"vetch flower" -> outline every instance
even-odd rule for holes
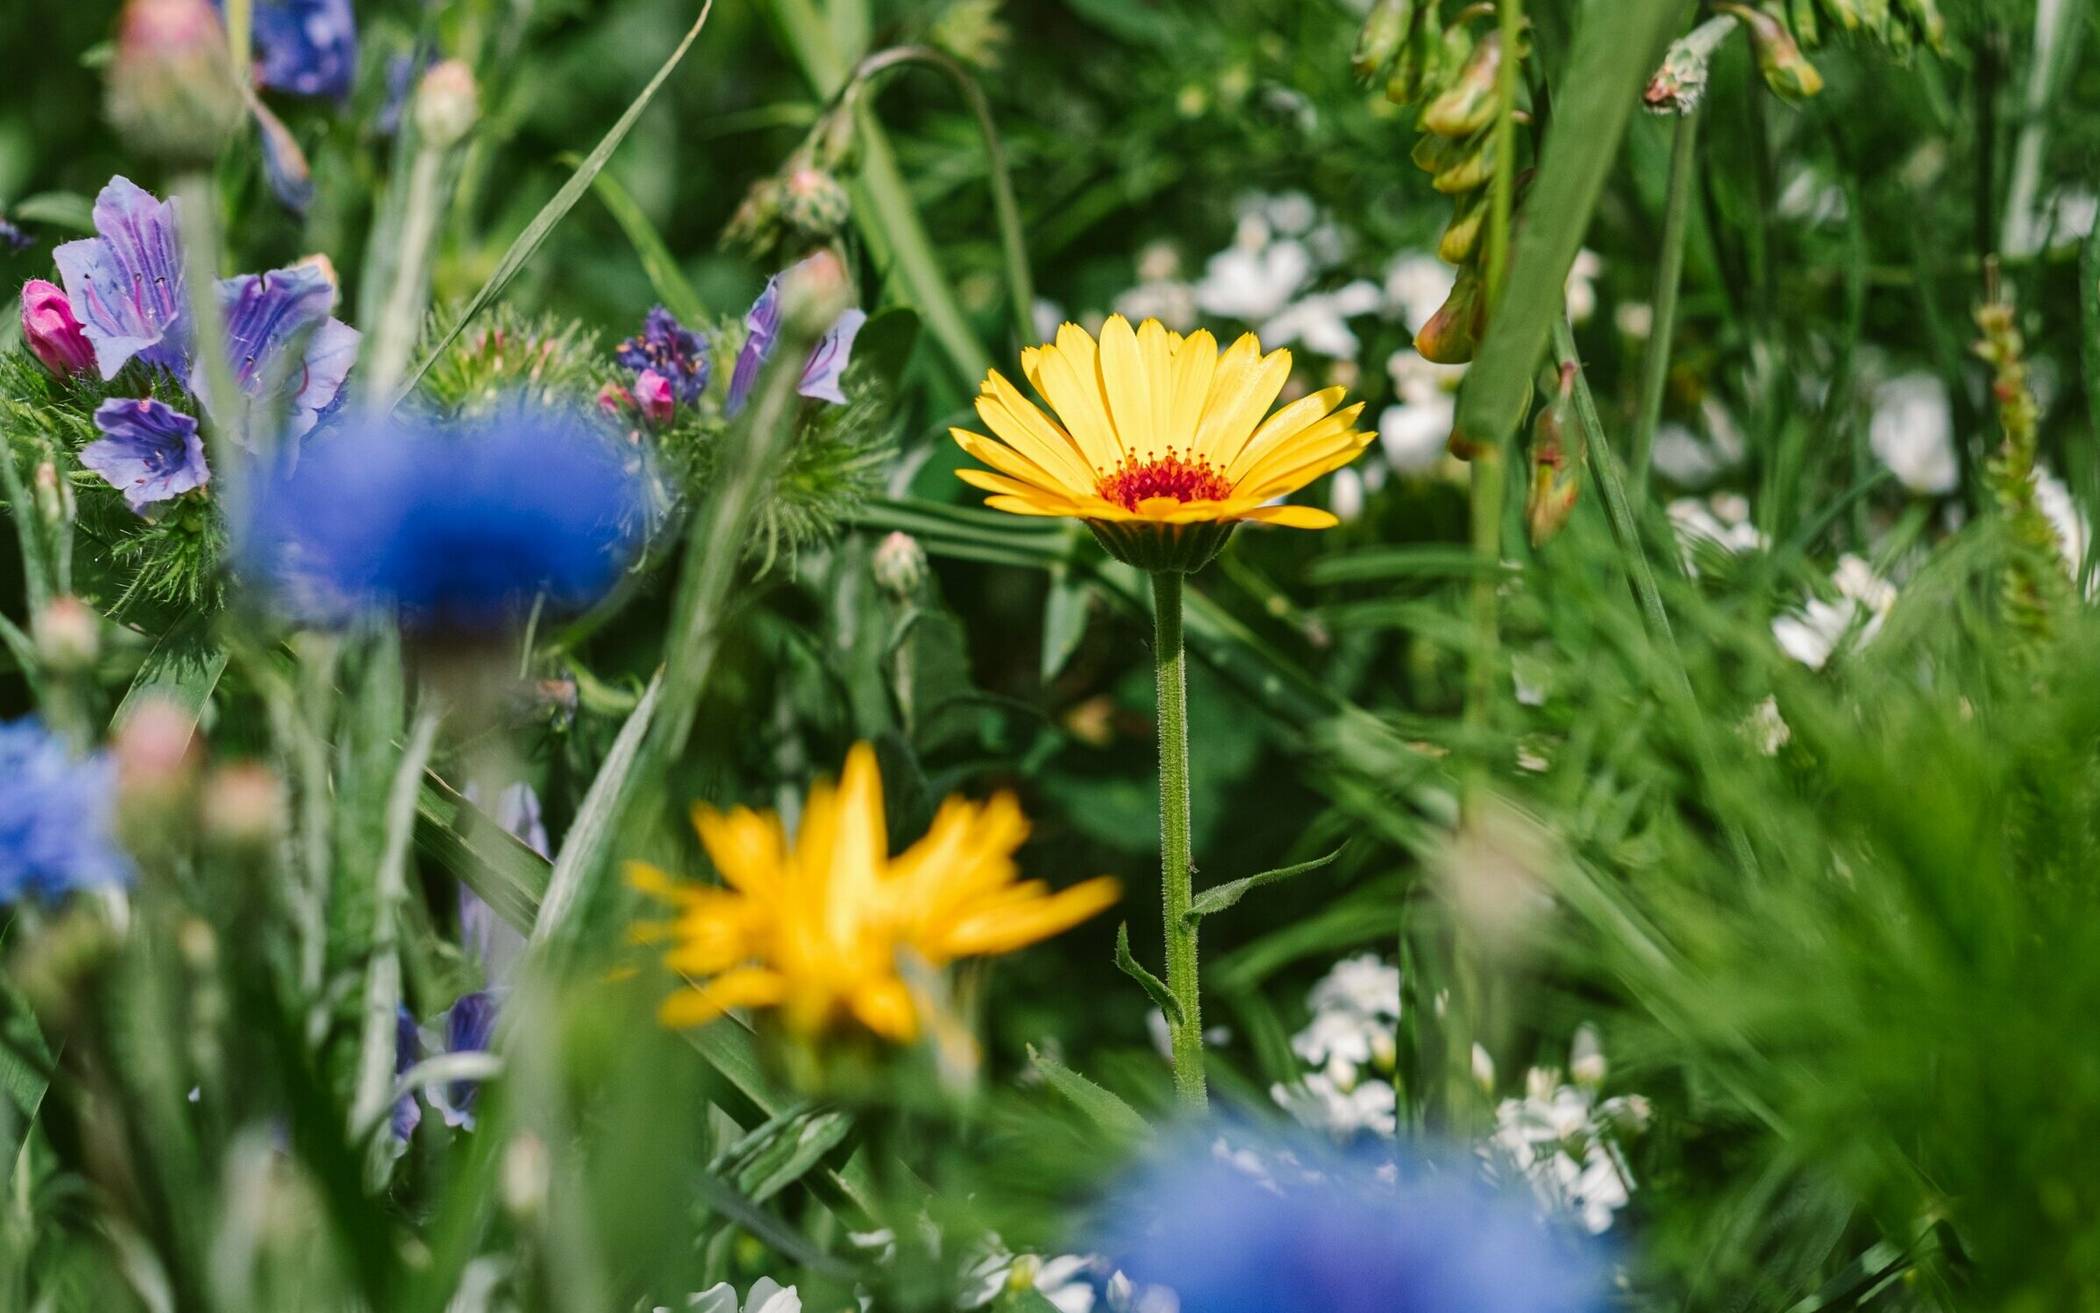
[[[131,877],[131,864],[117,846],[114,834],[115,767],[108,755],[76,756],[65,742],[30,718],[0,725],[0,827],[0,904],[12,904],[27,898],[54,898],[74,889],[126,883]]]
[[[97,236],[64,243],[53,252],[69,302],[93,348],[103,379],[112,378],[132,357],[177,373],[186,372],[189,335],[177,202],[159,200],[120,175],[103,187],[92,210]]]
[[[303,263],[282,269],[219,280],[215,287],[225,318],[228,355],[236,384],[249,402],[272,402],[285,406],[284,431],[290,438],[303,436],[342,399],[343,386],[359,351],[360,333],[329,314],[338,293],[334,283],[320,266]],[[208,388],[207,376],[199,370],[190,384],[216,420],[224,410]]]
[[[80,450],[79,462],[119,490],[134,513],[143,514],[146,507],[205,485],[211,478],[196,420],[155,399],[112,398],[100,404],[93,417],[104,437]]]
[[[712,364],[709,340],[698,332],[685,328],[669,310],[659,304],[646,314],[642,332],[621,342],[614,353],[617,362],[641,375],[651,373],[666,381],[677,402],[692,404],[698,400],[710,382]]]
[[[497,1016],[497,995],[490,990],[476,990],[459,996],[441,1021],[445,1052],[449,1054],[488,1052]],[[430,1099],[448,1128],[473,1130],[475,1123],[473,1108],[481,1081],[463,1078],[432,1087],[429,1092]]]
[[[732,417],[743,409],[763,367],[775,349],[781,326],[781,286],[784,279],[791,279],[817,261],[835,258],[821,252],[770,278],[744,319],[748,335],[735,364],[724,410]],[[802,396],[838,404],[845,402],[841,381],[850,360],[852,346],[867,316],[858,308],[845,310],[821,338],[808,356],[797,391]]]
[[[1605,1271],[1590,1243],[1541,1224],[1523,1203],[1484,1188],[1461,1172],[1432,1172],[1406,1161],[1394,1175],[1389,1155],[1346,1157],[1311,1144],[1293,1143],[1225,1156],[1191,1142],[1136,1175],[1119,1192],[1108,1214],[1109,1252],[1131,1279],[1170,1287],[1184,1309],[1206,1313],[1277,1313],[1281,1310],[1357,1313],[1435,1310],[1439,1313],[1596,1313],[1607,1307]]]
[[[659,1014],[665,1025],[679,1027],[701,1025],[736,1007],[777,1008],[789,1029],[807,1037],[850,1022],[891,1041],[908,1042],[937,1020],[905,980],[913,968],[937,970],[960,958],[1006,953],[1064,931],[1104,909],[1118,896],[1117,882],[1103,876],[1052,894],[1041,881],[1020,881],[1013,857],[1029,830],[1014,797],[1002,793],[982,805],[952,796],[940,808],[924,838],[895,857],[889,851],[878,766],[871,746],[854,746],[837,785],[819,784],[811,792],[792,844],[777,814],[695,808],[694,824],[724,886],[681,883],[652,866],[629,863],[629,882],[675,909],[675,920],[637,924],[637,942],[669,944],[663,962],[690,982],[665,1000]]]
[[[57,286],[41,279],[33,279],[24,284],[20,297],[23,334],[29,349],[45,367],[62,380],[84,371],[95,364],[94,349],[82,329],[64,292]]]
[[[485,631],[519,621],[541,595],[555,611],[575,610],[595,601],[621,573],[637,537],[641,478],[603,433],[582,415],[513,401],[469,420],[447,423],[364,416],[333,428],[292,463],[261,471],[235,543],[242,571],[272,593],[277,604],[310,621],[334,624],[364,611],[393,612],[411,628],[429,632]]]
[[[1192,572],[1210,559],[1242,519],[1316,530],[1338,523],[1325,509],[1268,503],[1353,460],[1374,435],[1353,429],[1361,404],[1338,409],[1346,390],[1328,387],[1268,413],[1290,373],[1291,354],[1282,348],[1264,355],[1255,335],[1245,334],[1223,353],[1207,330],[1183,338],[1150,319],[1136,329],[1118,315],[1103,326],[1099,344],[1076,324],[1062,326],[1054,343],[1022,352],[1022,370],[1056,415],[1046,414],[994,369],[982,385],[976,411],[997,439],[959,428],[950,431],[965,451],[993,468],[958,470],[962,479],[991,494],[986,505],[1021,515],[1079,517],[1113,555],[1152,571]]]

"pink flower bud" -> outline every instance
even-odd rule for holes
[[[645,419],[654,424],[661,425],[669,423],[675,410],[675,399],[669,380],[653,370],[645,370],[638,376],[632,393]]]
[[[43,364],[60,378],[68,378],[94,365],[93,350],[62,289],[45,280],[33,279],[24,285],[21,295],[23,331],[30,349]]]
[[[601,412],[609,416],[619,417],[635,407],[635,398],[626,388],[614,382],[607,382],[596,395],[596,402]]]

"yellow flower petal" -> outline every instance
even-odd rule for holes
[[[1064,495],[1064,482],[1053,476],[1015,449],[967,430],[956,428],[950,430],[951,437],[969,455],[1023,484]]]
[[[1346,389],[1338,386],[1309,394],[1277,410],[1264,421],[1225,470],[1227,480],[1236,485],[1266,456],[1318,423],[1338,406],[1346,396]]]
[[[1290,371],[1291,355],[1284,349],[1262,357],[1258,340],[1251,334],[1243,335],[1218,360],[1197,439],[1198,455],[1222,470],[1230,467],[1283,387]]]
[[[977,412],[993,433],[1077,492],[1091,490],[1099,477],[1070,433],[1044,413],[1017,388],[995,370],[990,372],[975,403]]]
[[[854,991],[848,1002],[853,1015],[876,1034],[900,1043],[908,1043],[916,1037],[918,1027],[916,1013],[909,990],[899,978],[888,977],[871,980]]]
[[[1057,416],[1080,447],[1089,465],[1102,473],[1120,466],[1125,454],[1107,410],[1098,371],[1096,346],[1092,338],[1076,325],[1067,323],[1060,328],[1055,346],[1041,348],[1034,360],[1034,377]]]
[[[949,929],[940,946],[948,957],[958,957],[1005,953],[1060,933],[1112,906],[1120,895],[1120,884],[1112,877],[1098,877],[1052,895],[988,908],[960,919]]]
[[[1321,530],[1335,527],[1340,521],[1330,512],[1314,507],[1289,504],[1259,507],[1243,516],[1247,520],[1285,527],[1313,530]]]
[[[663,1025],[674,1028],[690,1028],[715,1020],[730,1008],[771,1006],[780,1002],[785,993],[785,980],[776,972],[761,968],[747,967],[729,972],[702,985],[682,990],[669,996],[659,1008],[659,1017]]]
[[[1204,454],[1198,442],[1203,414],[1218,361],[1217,341],[1206,329],[1191,335],[1176,346],[1172,363],[1172,379],[1168,389],[1169,403],[1165,425],[1169,441],[1187,448],[1193,458],[1202,459]]]

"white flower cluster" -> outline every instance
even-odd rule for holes
[[[1594,1235],[1610,1229],[1616,1213],[1628,1203],[1635,1183],[1619,1140],[1643,1131],[1651,1115],[1647,1101],[1638,1094],[1599,1100],[1607,1066],[1593,1032],[1585,1027],[1575,1035],[1568,1081],[1557,1068],[1534,1068],[1527,1072],[1524,1097],[1501,1100],[1496,1109],[1496,1130],[1480,1151],[1491,1175],[1522,1177],[1544,1209],[1579,1220]]]
[[[1400,1015],[1401,981],[1399,969],[1368,953],[1339,962],[1309,992],[1310,1021],[1292,1040],[1292,1049],[1311,1069],[1294,1082],[1273,1084],[1271,1096],[1300,1123],[1345,1141],[1366,1132],[1387,1138],[1397,1133],[1396,1096],[1390,1077],[1396,1058],[1396,1029]]]
[[[1838,596],[1833,600],[1810,597],[1800,611],[1776,618],[1771,625],[1775,640],[1787,656],[1813,669],[1821,669],[1842,643],[1856,632],[1855,645],[1863,646],[1875,636],[1897,598],[1896,586],[1877,575],[1864,559],[1849,553],[1841,557],[1831,580]]]
[[[690,1296],[685,1307],[698,1313],[801,1313],[802,1303],[795,1286],[782,1287],[769,1278],[762,1278],[751,1287],[748,1297],[740,1303],[734,1288],[725,1282]],[[669,1309],[659,1305],[653,1313],[670,1313]]]
[[[1172,1291],[1162,1286],[1139,1286],[1100,1255],[1065,1254],[1047,1258],[1032,1254],[1013,1254],[1005,1249],[995,1234],[987,1238],[981,1257],[968,1265],[964,1273],[965,1287],[959,1307],[968,1310],[990,1307],[1004,1295],[1030,1289],[1063,1313],[1178,1313],[1179,1301]]]
[[[1739,493],[1718,492],[1705,497],[1685,497],[1672,500],[1666,507],[1686,568],[1696,573],[1696,554],[1702,542],[1730,555],[1763,550],[1769,546],[1768,538],[1750,522],[1750,502]]]
[[[1912,373],[1887,380],[1875,389],[1869,423],[1869,443],[1873,452],[1907,490],[1924,495],[1940,496],[1955,490],[1959,478],[1950,395],[1944,382],[1932,374]]]

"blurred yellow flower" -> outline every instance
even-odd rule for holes
[[[925,837],[896,857],[889,856],[880,777],[873,748],[863,742],[851,749],[837,787],[822,782],[812,789],[792,846],[777,815],[738,808],[726,813],[696,806],[693,821],[724,886],[684,882],[643,863],[628,864],[629,883],[675,909],[673,920],[637,923],[636,942],[667,944],[664,963],[689,981],[659,1009],[663,1024],[681,1028],[707,1023],[733,1007],[777,1007],[789,1028],[808,1036],[850,1020],[889,1040],[908,1042],[918,1035],[923,1017],[902,970],[912,959],[936,969],[960,958],[1009,952],[1061,932],[1108,907],[1119,895],[1116,881],[1103,876],[1053,894],[1042,881],[1020,880],[1013,856],[1029,830],[1014,797],[1003,793],[982,804],[953,796],[943,803]]]
[[[1339,409],[1346,390],[1337,386],[1310,394],[1268,413],[1290,374],[1291,355],[1284,349],[1264,354],[1254,334],[1243,335],[1222,353],[1208,330],[1184,336],[1149,318],[1135,329],[1119,314],[1105,322],[1098,342],[1075,324],[1062,325],[1054,343],[1022,352],[1023,372],[1056,415],[1048,416],[996,370],[989,372],[975,405],[997,440],[963,429],[950,430],[957,443],[992,470],[964,468],[959,477],[991,494],[986,505],[1018,514],[1077,517],[1095,526],[1216,524],[1247,520],[1308,529],[1331,528],[1337,518],[1320,508],[1266,504],[1353,460],[1375,435],[1353,429],[1362,404]]]

